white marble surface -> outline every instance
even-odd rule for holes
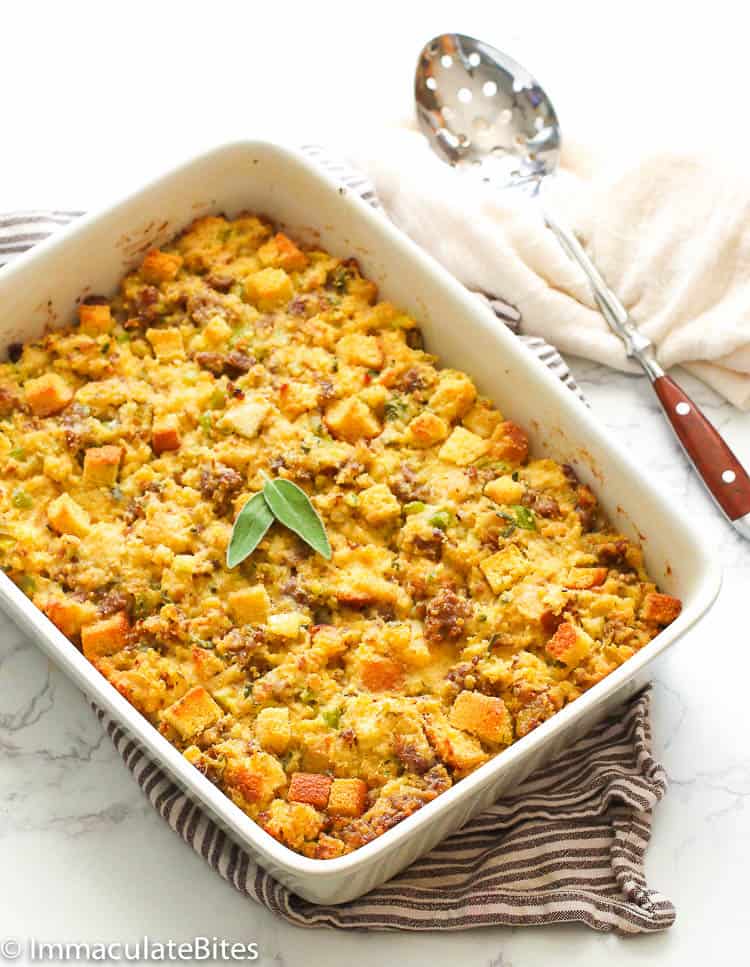
[[[750,554],[710,505],[662,421],[645,382],[575,360],[572,367],[600,419],[621,438],[663,490],[688,507],[725,566],[724,588],[711,614],[656,666],[655,727],[657,751],[671,775],[671,791],[658,811],[647,865],[650,882],[675,900],[679,917],[673,930],[658,936],[623,939],[576,927],[481,931],[450,936],[357,935],[292,929],[234,893],[165,827],[142,798],[76,690],[6,621],[0,626],[0,935],[76,941],[127,941],[142,937],[181,940],[204,934],[260,943],[263,964],[375,967],[385,963],[509,967],[544,967],[563,958],[586,967],[603,964],[747,965],[747,871],[750,866],[750,771],[746,687],[750,672],[745,618]],[[97,5],[71,0],[61,5],[29,0],[4,11],[0,87],[4,93],[0,210],[46,205],[87,208],[107,200],[197,149],[234,137],[269,133],[292,141],[337,139],[364,107],[373,123],[407,110],[415,53],[427,37],[452,26],[495,41],[542,73],[567,124],[608,139],[625,120],[646,140],[663,134],[668,104],[668,137],[674,141],[690,130],[733,128],[733,145],[746,136],[737,125],[735,92],[745,84],[746,33],[733,27],[732,6],[716,0],[710,6],[634,0],[621,15],[594,2],[499,5],[464,0],[459,12],[446,0],[407,4],[383,0],[377,17],[365,28],[351,3],[256,5],[225,2]],[[739,415],[692,381],[685,384],[745,460],[750,463],[750,417]],[[716,673],[705,673],[707,652]]]

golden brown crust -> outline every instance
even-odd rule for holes
[[[311,857],[331,858],[369,842],[542,723],[633,655],[679,614],[679,601],[658,591],[644,570],[641,550],[606,523],[593,493],[570,468],[529,453],[526,432],[480,395],[467,374],[443,368],[424,350],[416,321],[378,295],[356,262],[306,247],[246,212],[231,221],[219,216],[202,217],[172,242],[148,253],[111,300],[93,296],[78,308],[78,322],[29,344],[0,368],[0,564],[107,679],[205,775],[280,842]],[[274,524],[248,559],[230,571],[225,562],[233,521],[266,477],[284,477],[304,489],[323,520],[333,551],[328,562],[287,529]]]

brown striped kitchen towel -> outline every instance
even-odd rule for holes
[[[502,800],[394,879],[361,898],[339,906],[316,906],[293,894],[266,873],[201,811],[118,725],[99,709],[94,709],[115,746],[153,806],[179,835],[217,872],[243,894],[298,926],[423,931],[458,930],[483,926],[520,926],[578,921],[598,930],[631,933],[659,931],[672,925],[676,914],[670,901],[647,886],[643,866],[653,808],[666,792],[665,770],[652,758],[648,692],[637,696],[616,718],[604,723],[543,770],[525,781],[512,797]],[[0,266],[79,214],[68,210],[0,215]],[[309,147],[307,153],[373,205],[378,204],[368,184],[357,174],[329,160],[319,148]],[[541,340],[520,335],[530,349],[580,396],[558,351]],[[521,320],[514,308],[493,295],[488,300],[498,318],[519,334]]]
[[[395,878],[358,899],[341,905],[315,905],[295,895],[262,869],[203,813],[115,722],[99,709],[95,710],[115,746],[153,806],[179,835],[237,890],[298,926],[422,931],[452,931],[485,926],[526,926],[579,921],[598,930],[636,933],[662,930],[672,925],[676,914],[672,902],[647,886],[642,863],[650,835],[652,809],[667,789],[664,769],[652,757],[649,715],[649,690],[645,690],[618,715],[604,723],[553,762],[521,784],[514,795],[500,801]]]

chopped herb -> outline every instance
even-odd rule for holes
[[[199,423],[201,427],[206,433],[210,434],[212,430],[213,423],[211,414],[207,412],[201,414],[199,418]]]
[[[252,683],[247,683],[244,689],[244,697],[247,698],[251,696],[252,695],[253,685]]]
[[[509,470],[509,466],[506,462],[497,460],[491,457],[482,457],[473,464],[478,469],[493,469],[496,473],[503,474]]]
[[[316,704],[317,700],[313,691],[309,687],[305,687],[299,694],[300,701],[307,705]]]
[[[339,726],[342,713],[342,707],[337,707],[332,709],[324,709],[320,711],[320,714],[326,724],[332,729],[336,730]]]
[[[434,527],[444,532],[455,521],[453,516],[448,510],[439,510],[429,518],[429,524]]]
[[[13,493],[12,498],[12,502],[13,506],[19,509],[28,509],[32,507],[34,502],[32,497],[26,491],[21,488],[16,488]]]
[[[520,528],[528,530],[536,530],[536,520],[534,512],[530,509],[521,505],[512,505],[510,509],[515,523]]]
[[[425,510],[425,504],[421,501],[411,501],[405,504],[403,509],[406,516],[414,515],[420,513]]]
[[[404,402],[397,397],[393,397],[386,402],[384,406],[384,417],[386,421],[395,421],[403,418],[406,412],[406,406]]]
[[[349,492],[345,494],[344,499],[346,504],[351,507],[355,507],[358,506],[359,498],[357,494],[353,492]]]
[[[18,579],[17,583],[21,590],[28,595],[33,594],[36,590],[36,583],[33,577],[29,575],[23,575]]]
[[[9,455],[12,459],[16,460],[21,461],[25,460],[27,455],[25,449],[21,447],[19,447],[10,451]]]
[[[111,343],[108,341],[102,345],[101,350],[103,354],[105,354],[109,352]]]
[[[126,331],[116,334],[115,338],[117,342],[122,344],[127,343],[131,341],[131,335]]]
[[[511,505],[507,510],[499,511],[498,516],[510,522],[510,527],[509,534],[516,527],[528,530],[536,530],[536,519],[533,511],[526,507],[519,505]]]
[[[230,347],[234,347],[238,342],[253,334],[253,330],[252,326],[245,324],[237,328],[229,339],[229,343]]]
[[[149,603],[145,595],[136,595],[133,605],[133,614],[136,619],[139,620],[145,617],[150,611]]]
[[[330,283],[334,290],[339,293],[343,293],[347,291],[347,286],[350,276],[347,270],[342,266],[338,266],[333,272],[330,279]]]
[[[519,479],[519,473],[516,469],[512,474],[511,476],[513,481],[517,482]]]
[[[123,492],[118,484],[115,484],[111,490],[111,494],[113,499],[118,502],[122,501],[124,496]]]
[[[215,647],[215,643],[201,638],[197,636],[191,636],[190,640],[192,644],[205,650],[213,650]]]

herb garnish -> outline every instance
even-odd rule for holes
[[[227,567],[234,568],[254,551],[275,519],[292,531],[327,560],[331,559],[332,553],[323,523],[305,492],[291,481],[281,478],[273,480],[267,479],[262,490],[248,500],[235,521],[227,552]]]
[[[266,502],[263,493],[259,492],[247,501],[235,521],[230,541],[227,549],[226,566],[231,569],[236,566],[253,552],[272,524],[274,516]]]
[[[511,505],[508,510],[499,512],[499,516],[510,522],[512,526],[508,532],[508,534],[512,532],[513,527],[517,527],[527,530],[536,530],[536,519],[533,511],[525,506],[519,505]]]

